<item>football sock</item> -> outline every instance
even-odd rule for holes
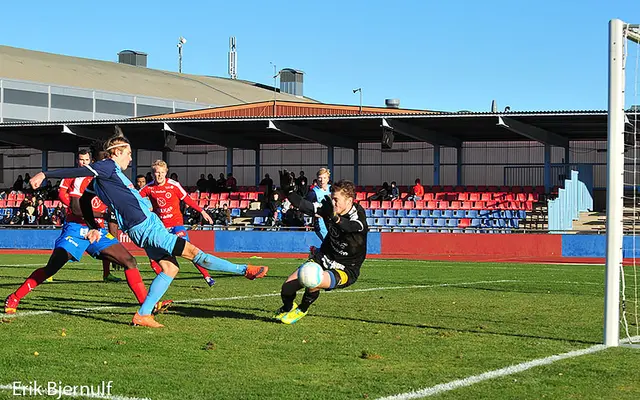
[[[162,272],[155,277],[150,286],[148,294],[146,298],[140,308],[138,312],[140,316],[147,315],[151,315],[155,305],[158,302],[168,289],[173,279],[169,276]]]
[[[247,267],[246,265],[236,264],[230,262],[226,260],[219,258],[201,251],[199,251],[193,259],[193,263],[205,268],[211,271],[219,271],[228,272],[240,275],[244,275]]]
[[[199,265],[194,263],[194,265],[200,272],[204,278],[206,278],[210,277],[210,275],[207,269],[204,268]]]
[[[24,297],[37,286],[47,279],[49,276],[44,268],[40,268],[35,270],[15,292],[16,297],[20,300]]]
[[[150,264],[152,269],[153,269],[156,274],[160,274],[162,272],[162,268],[161,267],[156,261],[152,260],[150,260]]]
[[[138,300],[139,304],[142,304],[147,296],[147,291],[145,286],[142,280],[139,270],[136,268],[131,268],[124,271],[127,283],[130,288]]]
[[[298,307],[302,312],[307,312],[307,311],[311,304],[317,300],[320,294],[320,290],[312,292],[306,290],[302,298],[301,303]]]
[[[291,310],[293,306],[294,300],[295,302],[296,293],[291,294],[282,292],[281,294],[281,298],[283,303],[282,309],[285,310]]]

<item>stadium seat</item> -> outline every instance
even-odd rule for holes
[[[436,209],[438,205],[438,202],[436,201],[428,201],[426,208],[432,210],[432,209]]]
[[[250,201],[248,200],[241,200],[239,206],[240,209],[248,209],[250,204]]]
[[[229,193],[229,199],[232,200],[238,200],[240,199],[239,194],[238,192],[231,192],[233,193]]]
[[[454,210],[453,215],[456,218],[465,218],[466,215],[465,210]]]
[[[480,194],[482,195],[481,196],[480,201],[488,201],[493,199],[493,194],[488,192],[484,192]]]
[[[481,194],[479,193],[474,192],[469,194],[468,201],[473,202],[481,200]]]
[[[391,201],[382,201],[381,204],[381,208],[386,209],[390,209],[391,207]]]
[[[413,209],[414,207],[414,202],[412,201],[404,201],[403,204],[403,208],[406,209]]]
[[[366,193],[362,192],[357,192],[356,195],[356,201],[359,201],[366,200]]]
[[[442,218],[436,218],[433,220],[434,224],[433,225],[437,227],[442,227],[446,226],[446,219]]]
[[[398,219],[396,218],[388,218],[385,225],[390,226],[397,226],[398,224]]]
[[[421,226],[429,227],[433,226],[433,219],[429,218],[422,218],[421,221]]]
[[[450,219],[448,219],[446,225],[449,227],[457,227],[458,225],[458,219],[452,218]]]
[[[479,210],[478,212],[478,216],[481,218],[489,218],[490,214],[491,216],[491,212],[492,211],[484,209],[486,210]]]
[[[524,210],[519,210],[518,213],[518,218],[521,219],[526,219],[527,215],[526,211]]]
[[[466,192],[461,192],[457,194],[457,196],[456,200],[461,202],[463,201],[467,201],[470,195],[470,193]]]
[[[514,218],[510,220],[510,227],[518,229],[519,227],[519,219],[515,218]]]
[[[429,216],[432,218],[437,218],[441,217],[443,211],[435,209],[437,210],[431,210]]]
[[[435,198],[434,193],[429,192],[425,192],[423,197],[422,198],[423,201],[431,201],[435,200]]]
[[[382,226],[386,225],[386,219],[384,218],[374,218],[374,226]]]
[[[487,192],[488,190],[487,186],[483,185],[481,185],[476,187],[477,192]]]
[[[206,200],[199,200],[198,202],[198,206],[201,208],[206,208],[208,203],[208,201]]]
[[[217,208],[217,200],[209,200],[207,205],[206,208]]]
[[[6,207],[7,201],[5,200],[0,200],[0,208],[2,208]]]
[[[385,210],[380,209],[371,210],[373,211],[373,216],[377,218],[380,218],[385,216]]]
[[[453,210],[443,210],[442,213],[442,217],[445,218],[452,218],[454,214]]]
[[[465,187],[460,185],[458,185],[453,188],[454,193],[455,192],[463,192],[465,191]]]
[[[394,201],[392,202],[392,206],[391,208],[398,210],[402,209],[403,204],[402,201]],[[383,202],[384,204],[384,201]]]
[[[411,224],[411,219],[406,217],[402,217],[404,218],[400,218],[398,225],[401,226],[410,226]]]
[[[397,210],[396,211],[396,216],[399,217],[406,217],[407,215],[407,210],[401,209]]]
[[[423,200],[419,200],[415,202],[415,209],[421,210],[425,208],[425,201]]]
[[[421,210],[420,209],[419,216],[422,218],[426,218],[430,216],[430,211],[425,209]]]
[[[474,218],[470,220],[470,226],[473,227],[479,227],[483,224],[482,223],[481,219],[478,218]]]
[[[403,228],[399,227],[394,227],[390,230],[393,232],[405,232],[405,230]]]
[[[263,225],[265,221],[264,217],[254,217],[253,222],[254,225]]]
[[[421,224],[422,220],[419,218],[412,218],[410,222],[410,225],[413,227],[417,227],[421,226]]]
[[[411,210],[409,210],[407,214],[408,217],[416,218],[419,217],[419,210],[413,209]]]
[[[241,210],[237,208],[233,208],[230,213],[231,217],[240,217],[241,213]]]
[[[465,228],[469,226],[471,221],[470,219],[466,218],[462,218],[459,220],[458,227]]]
[[[374,209],[379,209],[382,207],[380,207],[381,205],[379,201],[371,201],[369,205],[369,208]]]
[[[369,209],[365,209],[365,215],[368,219],[368,217],[373,217],[373,210]]]
[[[228,207],[231,208],[239,208],[240,204],[240,201],[238,200],[231,200],[229,203]]]
[[[218,201],[220,198],[220,194],[218,193],[213,193],[209,195],[209,199],[212,200]]]
[[[220,193],[219,196],[219,200],[229,200],[229,193]]]
[[[198,198],[199,194],[196,192],[191,192],[193,193],[189,193],[189,197],[193,200],[198,200]]]
[[[366,219],[367,225],[372,226],[374,226],[375,223],[374,218],[368,217]]]
[[[396,210],[391,209],[388,209],[384,210],[379,210],[384,213],[384,216],[389,218],[397,216],[396,215]]]
[[[438,204],[438,209],[443,210],[445,210],[449,208],[449,204],[448,201],[439,201]]]
[[[365,200],[364,201],[360,201],[359,204],[364,208],[370,208],[369,206],[369,202]]]

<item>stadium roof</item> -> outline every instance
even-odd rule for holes
[[[215,77],[184,74],[113,62],[60,55],[5,46],[0,46],[0,78],[21,80],[107,91],[209,104],[228,105],[249,103],[273,99],[274,95],[273,87],[246,81]],[[276,99],[299,102],[316,102],[309,98],[282,93],[276,92]]]
[[[55,151],[73,151],[97,138],[104,138],[112,134],[114,125],[120,125],[134,147],[140,149],[163,150],[167,135],[176,135],[178,145],[209,144],[248,149],[258,149],[260,144],[315,143],[336,147],[355,148],[358,143],[381,143],[383,130],[394,132],[396,142],[423,142],[456,148],[464,142],[504,141],[537,141],[556,146],[566,147],[570,141],[591,140],[607,140],[607,113],[603,111],[557,111],[490,113],[438,113],[425,111],[364,107],[361,114],[358,106],[318,105],[278,102],[274,117],[272,101],[240,107],[235,106],[133,119],[94,121],[22,122],[0,124],[0,142],[12,146],[22,146]]]

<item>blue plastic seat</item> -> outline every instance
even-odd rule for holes
[[[373,210],[369,209],[365,209],[365,216],[368,217],[373,217]]]
[[[419,218],[412,218],[411,221],[410,225],[414,227],[417,227],[421,226],[421,221],[423,221]]]
[[[481,218],[487,218],[491,215],[491,211],[489,210],[479,210],[478,215]]]
[[[241,213],[241,210],[237,208],[235,208],[231,210],[231,217],[240,217]]]
[[[518,210],[518,218],[521,219],[526,219],[527,215],[526,210]]]
[[[421,221],[421,226],[424,226],[429,227],[433,226],[433,219],[429,218],[423,218]]]
[[[396,211],[396,216],[399,217],[406,217],[407,215],[407,210],[403,209],[400,209]]]
[[[367,225],[371,226],[375,225],[375,219],[371,217],[367,218],[366,219]]]
[[[384,218],[374,218],[374,226],[384,226],[386,223],[386,219]]]
[[[434,210],[430,210],[430,215],[428,215],[432,218],[440,218],[442,215],[442,211],[438,209]]]
[[[482,223],[481,219],[477,218],[473,218],[472,220],[471,218],[470,226],[476,228],[481,226],[482,224]]]
[[[461,218],[465,218],[466,216],[465,210],[455,210],[452,217],[460,219]]]
[[[386,209],[388,210],[384,210],[384,216],[388,218],[391,218],[396,217],[396,210],[392,209]]]
[[[511,222],[511,227],[514,228],[518,229],[519,227],[519,219],[515,218],[514,218],[510,220]]]
[[[381,218],[384,217],[384,210],[380,209],[375,209],[374,212],[373,216],[377,218]]]
[[[450,227],[457,227],[458,225],[458,221],[460,220],[453,218],[447,220],[447,226]]]
[[[415,209],[411,209],[410,211],[409,209],[407,216],[412,218],[416,218],[419,217],[419,211]]]
[[[434,222],[434,224],[433,225],[437,227],[442,227],[446,226],[446,219],[442,218],[437,218],[433,220]]]
[[[388,218],[386,224],[388,226],[397,226],[398,224],[398,219],[396,218]]]
[[[399,226],[410,226],[411,222],[411,219],[406,217],[404,217],[399,220]]]
[[[453,218],[454,216],[453,210],[444,210],[444,211],[442,215],[443,218]]]
[[[422,218],[426,218],[430,217],[430,213],[429,210],[423,209],[424,210],[420,210],[419,216]]]
[[[478,210],[466,210],[466,218],[477,218],[478,216]]]
[[[264,217],[254,217],[253,221],[253,225],[263,225],[264,223]]]

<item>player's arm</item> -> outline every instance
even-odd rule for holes
[[[96,221],[92,205],[92,200],[95,195],[86,189],[83,194],[79,199],[81,214],[89,227],[93,229],[100,229],[99,225]]]
[[[350,218],[347,216],[343,216],[337,215],[334,220],[340,229],[346,232],[360,232],[364,231],[364,225],[358,218],[357,214]]]
[[[212,217],[191,198],[181,185],[177,182],[174,183],[175,188],[174,190],[179,199],[185,203],[188,206],[194,209],[200,213],[203,219],[207,221],[210,224],[214,224]]]
[[[73,168],[68,168],[49,171],[44,172],[40,172],[31,178],[30,183],[33,189],[38,189],[46,177],[53,178],[71,178],[92,176],[95,177],[107,177],[112,175],[114,170],[113,166],[115,161],[106,158],[105,160],[92,164],[81,167]]]
[[[307,215],[313,216],[317,214],[317,210],[320,208],[320,204],[316,202],[315,203],[303,198],[296,192],[292,192],[285,195],[290,200],[291,204]]]
[[[70,205],[70,198],[68,189],[67,182],[66,180],[63,180],[58,190],[58,197],[62,204],[69,208]]]

